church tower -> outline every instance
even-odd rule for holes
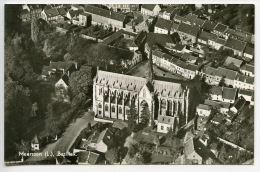
[[[149,54],[148,63],[148,69],[146,73],[146,77],[148,82],[152,83],[154,78],[153,64],[152,53],[152,47],[154,46],[151,46]]]

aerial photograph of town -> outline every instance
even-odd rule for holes
[[[255,39],[255,4],[249,4],[4,4],[4,11],[4,141],[4,162],[5,166],[30,165],[201,165],[254,165],[254,101],[255,53],[254,49]]]

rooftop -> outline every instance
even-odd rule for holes
[[[200,104],[196,107],[199,109],[207,110],[210,111],[211,109],[209,105],[201,104]]]
[[[144,4],[143,3],[142,8],[152,11],[153,11],[153,10],[157,4]]]
[[[254,66],[249,64],[246,64],[242,66],[241,69],[242,70],[248,71],[253,73],[254,75]]]
[[[198,28],[200,27],[189,25],[190,24],[180,23],[177,30],[184,33],[194,36],[197,36],[198,34],[200,29]]]
[[[155,27],[162,28],[163,29],[170,30],[172,25],[172,22],[170,20],[166,20],[162,18],[158,18],[157,23],[156,21]]]
[[[215,30],[219,32],[225,33],[223,32],[227,31],[225,30],[228,29],[228,26],[224,25],[225,24],[218,23],[214,29]]]
[[[225,44],[225,48],[226,47],[240,51],[243,51],[245,49],[246,43],[242,41],[231,38],[228,38],[228,39]]]

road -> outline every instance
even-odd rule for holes
[[[89,112],[86,112],[82,117],[77,119],[74,123],[70,124],[67,129],[65,133],[54,143],[52,143],[46,146],[46,147],[42,152],[42,156],[34,156],[27,159],[26,162],[31,162],[40,161],[44,160],[53,154],[53,155],[57,155],[57,152],[65,153],[68,152],[71,147],[77,138],[81,131],[87,127],[90,122],[92,126],[96,124],[96,123],[94,120],[94,112],[92,111]],[[47,153],[49,156],[46,156]]]

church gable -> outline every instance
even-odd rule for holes
[[[145,99],[151,99],[152,97],[150,89],[146,86],[148,85],[144,85],[140,91],[139,93],[139,97]]]

